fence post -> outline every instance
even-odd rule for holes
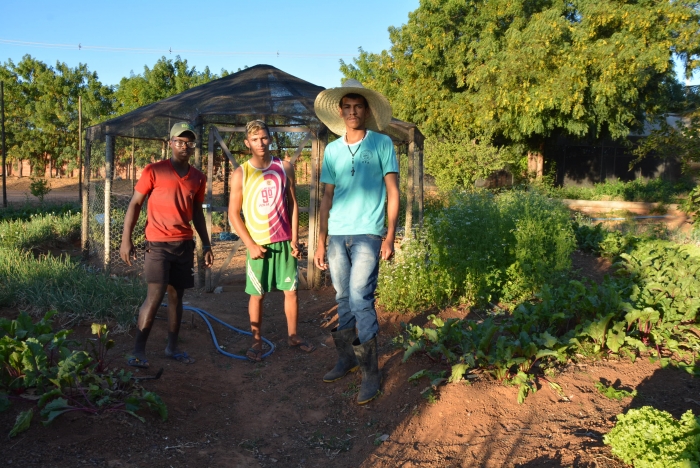
[[[81,236],[81,241],[82,257],[83,261],[87,261],[89,257],[89,187],[91,166],[90,163],[91,144],[86,131],[84,148],[85,154],[83,167],[84,177],[81,172],[82,180],[82,213]]]
[[[6,173],[6,151],[5,128],[4,94],[4,82],[0,81],[0,105],[1,141],[2,161],[2,176],[3,198],[3,207],[7,207]]]
[[[307,272],[307,286],[310,290],[321,286],[321,271],[317,269],[313,260],[318,241],[319,228],[320,202],[322,196],[320,178],[322,160],[328,138],[328,131],[324,126],[319,132],[317,138],[312,140],[311,171],[309,184],[310,188],[309,215],[309,228]]]
[[[423,225],[424,203],[424,168],[423,163],[424,138],[420,131],[417,131],[418,136],[417,149],[418,149],[417,154],[418,159],[417,163],[418,189],[418,208],[419,226],[421,229]]]
[[[414,173],[414,167],[415,139],[415,128],[410,128],[408,133],[409,135],[409,141],[407,153],[408,163],[408,173],[406,177],[406,208],[404,232],[404,237],[408,238],[412,236],[412,229],[413,207],[415,182]]]
[[[111,204],[112,178],[114,154],[114,137],[111,135],[106,135],[105,162],[104,208],[104,256],[103,263],[105,272],[109,272],[111,260],[111,245],[110,241],[111,223]]]

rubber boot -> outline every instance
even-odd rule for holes
[[[356,339],[353,343],[354,351],[362,371],[362,381],[357,400],[358,405],[364,405],[380,395],[381,375],[378,366],[377,343],[376,334],[372,339],[364,343],[360,344],[359,339]]]
[[[334,368],[324,375],[323,382],[330,383],[340,379],[349,373],[356,371],[359,367],[352,345],[352,343],[355,338],[355,328],[351,328],[338,331],[336,326],[331,332],[336,348],[338,355],[338,360]]]

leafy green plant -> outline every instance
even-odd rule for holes
[[[613,385],[606,385],[601,382],[596,382],[595,387],[598,391],[600,393],[610,399],[618,400],[619,401],[625,398],[637,396],[637,390],[629,391],[622,389],[615,389]]]
[[[700,212],[700,185],[688,193],[688,196],[684,199],[680,205],[680,209],[692,218],[693,224],[698,225],[698,215]]]
[[[649,406],[645,406],[639,409],[631,409],[625,414],[618,415],[616,425],[603,439],[604,443],[611,446],[612,453],[628,464],[632,465],[636,468],[677,468],[698,466],[700,462],[700,418],[694,416],[690,410],[683,414],[680,420],[676,420],[668,413]]]
[[[56,312],[52,310],[36,323],[24,312],[15,320],[0,319],[0,357],[4,366],[0,371],[0,411],[8,410],[11,400],[31,389],[38,399],[36,404],[44,424],[48,424],[63,413],[78,411],[95,414],[107,411],[126,412],[144,422],[144,418],[135,413],[141,408],[147,408],[157,412],[163,419],[167,419],[167,407],[157,395],[142,388],[133,380],[130,372],[105,369],[106,353],[114,344],[109,340],[106,325],[93,324],[92,331],[97,336],[95,343],[91,342],[92,352],[74,350],[71,345],[76,344],[67,339],[69,330],[52,331],[51,321]],[[10,438],[27,429],[36,409],[31,408],[20,413],[10,434]]]
[[[700,374],[697,357],[700,352],[700,331],[696,325],[700,308],[700,263],[685,250],[660,241],[640,240],[635,247],[627,247],[630,253],[621,253],[615,266],[617,275],[605,279],[601,284],[588,284],[575,280],[557,280],[543,286],[535,297],[522,302],[509,313],[488,316],[483,320],[443,320],[433,315],[429,316],[431,326],[404,325],[404,337],[395,341],[405,347],[404,361],[416,353],[424,353],[441,365],[452,366],[450,381],[458,381],[469,369],[479,368],[505,384],[518,386],[518,399],[521,403],[526,396],[535,391],[539,380],[546,380],[556,392],[556,387],[544,376],[561,363],[581,355],[598,357],[613,354],[635,359],[641,353],[651,352],[662,365],[672,365],[694,374]]]

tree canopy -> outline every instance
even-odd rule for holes
[[[229,74],[226,70],[221,70],[221,76],[212,74],[207,66],[201,73],[197,71],[195,67],[189,67],[187,61],[177,56],[174,61],[162,56],[151,69],[145,65],[143,74],[136,75],[132,72],[129,77],[122,78],[115,91],[115,110],[117,115],[121,115],[145,105],[153,103]]]
[[[91,72],[84,63],[72,68],[59,61],[52,67],[26,54],[16,65],[12,60],[0,65],[0,80],[4,82],[4,90],[6,121],[7,158],[9,163],[19,160],[29,160],[32,167],[42,173],[48,161],[55,167],[65,167],[68,171],[77,167],[78,131],[78,96],[82,101],[83,128],[171,96],[218,78],[207,68],[200,72],[179,57],[174,60],[161,57],[152,68],[145,66],[143,74],[134,74],[121,80],[118,86],[106,86],[100,82],[97,73]],[[135,147],[135,157],[139,165],[148,162],[153,155],[153,144],[142,143]],[[117,149],[118,158],[128,160],[131,155],[131,143],[120,142]],[[221,70],[222,77],[228,75],[227,70]],[[94,155],[99,159],[99,150]]]
[[[385,94],[391,102],[397,117],[418,124],[427,136],[439,138],[480,138],[506,145],[520,144],[525,148],[539,148],[544,138],[561,133],[580,137],[605,135],[620,139],[642,124],[645,115],[654,115],[663,111],[669,99],[681,87],[674,74],[673,54],[683,58],[688,74],[700,67],[700,11],[697,2],[660,0],[421,0],[419,8],[411,13],[407,24],[389,29],[392,47],[376,54],[362,50],[352,65],[341,61],[341,72]]]
[[[9,159],[27,159],[35,163],[43,163],[47,156],[56,167],[68,163],[68,169],[73,169],[77,160],[78,138],[78,97],[81,95],[83,126],[97,123],[112,114],[113,102],[113,90],[99,82],[97,74],[89,71],[86,65],[81,64],[74,68],[58,61],[53,68],[27,55],[16,64],[10,61],[0,67],[0,78],[5,84],[6,136]]]

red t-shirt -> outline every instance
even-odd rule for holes
[[[134,189],[144,195],[148,196],[147,219],[145,233],[147,241],[164,242],[193,239],[193,231],[189,224],[193,216],[194,203],[201,204],[204,200],[206,185],[206,176],[191,165],[188,173],[183,178],[178,175],[169,159],[147,165]]]

